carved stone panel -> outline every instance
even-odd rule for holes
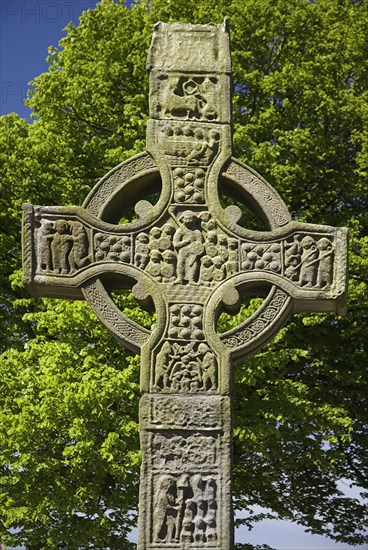
[[[221,396],[207,395],[205,399],[201,396],[192,395],[183,397],[173,395],[169,396],[159,395],[155,394],[155,396],[143,395],[141,399],[141,415],[143,420],[142,427],[154,429],[170,429],[175,430],[179,429],[192,430],[205,430],[224,429],[222,419],[228,415],[228,398]]]
[[[217,517],[219,506],[218,498],[219,482],[217,476],[185,473],[181,475],[163,474],[154,477],[152,491],[155,496],[153,507],[152,547],[166,543],[172,544],[179,543],[189,547],[200,546],[206,548],[218,548],[220,543],[218,529],[218,522]]]

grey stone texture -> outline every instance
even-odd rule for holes
[[[23,208],[23,261],[25,285],[32,296],[86,299],[103,324],[126,347],[141,354],[141,380],[140,427],[142,458],[139,510],[139,549],[209,549],[230,550],[233,546],[233,517],[231,505],[231,414],[232,362],[255,352],[274,336],[292,312],[344,312],[346,300],[347,256],[347,229],[294,222],[278,193],[257,173],[232,157],[231,122],[231,64],[227,23],[221,25],[156,24],[147,63],[150,74],[150,117],[147,128],[147,150],[114,168],[94,187],[81,207],[45,207],[26,204]],[[157,326],[150,332],[129,319],[116,307],[109,294],[112,289],[132,286],[135,299],[146,309],[157,309]],[[254,315],[232,330],[218,335],[215,327],[221,311],[236,313],[242,296],[256,293],[265,294],[264,302]],[[221,207],[219,186],[251,208],[264,223],[265,231],[251,231],[239,225],[241,211],[237,206]],[[117,224],[126,206],[135,204],[137,220],[125,225]],[[155,206],[142,198],[161,186],[161,193]]]

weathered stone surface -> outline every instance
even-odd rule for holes
[[[24,282],[32,296],[85,298],[110,332],[129,349],[141,353],[141,389],[140,420],[142,459],[138,550],[215,548],[229,550],[233,547],[231,496],[231,361],[249,355],[270,340],[292,312],[327,311],[344,312],[346,297],[347,229],[294,222],[277,192],[256,172],[231,157],[231,113],[230,108],[231,66],[227,25],[156,24],[147,64],[150,74],[150,118],[147,129],[147,150],[110,171],[92,190],[82,207],[47,207],[24,205],[23,246]],[[133,285],[134,297],[146,308],[156,307],[158,320],[156,327],[151,333],[126,317],[111,300],[109,290]],[[236,328],[218,336],[215,325],[221,310],[237,312],[241,296],[257,292],[267,296],[258,311]],[[268,230],[259,233],[239,226],[240,210],[236,207],[221,208],[219,187],[239,197],[258,215]],[[134,204],[134,199],[161,187],[157,205],[140,199],[135,205],[138,221],[118,226],[125,207]]]

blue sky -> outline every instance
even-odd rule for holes
[[[16,112],[23,117],[29,117],[31,111],[22,104],[30,81],[36,76],[47,70],[46,56],[48,47],[52,45],[56,46],[64,34],[63,29],[71,19],[77,23],[82,10],[94,8],[96,0],[0,0],[0,82],[1,88],[0,115]],[[237,542],[260,544],[267,544],[280,550],[346,550],[353,547],[343,544],[335,544],[324,537],[314,536],[305,533],[302,527],[296,526],[286,522],[277,522],[265,521],[258,524],[250,534],[245,528],[237,530]],[[368,545],[360,548],[368,549]]]
[[[23,117],[29,117],[30,111],[23,103],[29,83],[34,77],[47,70],[47,64],[46,60],[49,45],[57,46],[58,42],[66,33],[62,31],[70,20],[78,24],[78,19],[83,10],[93,8],[96,4],[96,0],[0,0],[0,74],[1,88],[0,115],[16,112]]]

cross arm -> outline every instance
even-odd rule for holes
[[[103,274],[109,284],[113,287],[127,286],[128,281],[134,278],[134,272],[138,268],[130,266],[133,250],[134,232],[121,225],[114,225],[104,222],[92,215],[82,207],[36,206],[24,204],[23,211],[22,252],[23,257],[24,283],[29,293],[35,297],[65,297],[73,299],[82,299],[83,295],[81,289],[82,285],[92,278]]]
[[[344,228],[335,228],[330,226],[292,222],[271,231],[259,232],[247,230],[232,223],[233,236],[239,238],[239,273],[237,286],[240,291],[244,288],[247,292],[260,290],[266,286],[275,285],[287,292],[293,301],[293,311],[298,312],[336,312],[342,315],[345,311],[347,288],[347,246],[348,230]]]

